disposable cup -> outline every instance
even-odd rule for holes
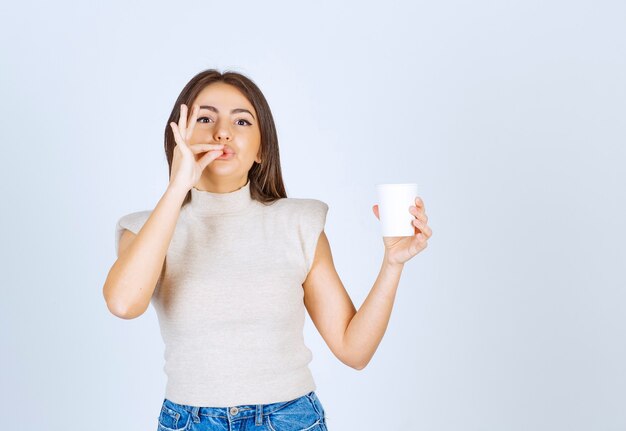
[[[380,184],[376,185],[378,200],[378,205],[382,236],[413,236],[415,233],[415,227],[413,224],[414,216],[409,212],[409,207],[415,204],[415,200],[418,195],[418,187],[416,183],[393,183],[389,184]]]

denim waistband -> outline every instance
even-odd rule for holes
[[[264,414],[269,414],[277,411],[305,397],[315,400],[316,392],[312,391],[302,396],[288,401],[265,404],[251,404],[226,407],[201,407],[175,403],[166,398],[163,402],[173,404],[188,411],[195,420],[200,416],[204,416],[222,418],[228,418],[231,420],[243,419],[251,417],[256,417],[256,422],[259,423]]]

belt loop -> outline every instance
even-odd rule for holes
[[[199,423],[200,421],[199,414],[198,416],[199,408],[200,407],[194,406],[191,411],[193,421],[195,422],[193,423]]]
[[[255,424],[260,426],[261,425],[263,424],[263,419],[262,421],[263,413],[263,406],[262,404],[258,404],[256,407],[256,417]]]

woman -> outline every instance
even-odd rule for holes
[[[116,247],[118,258],[109,272],[103,291],[110,312],[128,320],[142,315],[151,302],[156,310],[165,347],[166,392],[158,420],[158,430],[252,430],[326,430],[326,416],[308,366],[313,356],[302,340],[305,309],[335,356],[349,367],[361,370],[370,361],[385,331],[404,263],[425,248],[431,233],[420,198],[409,210],[415,216],[415,237],[384,237],[385,251],[381,272],[358,314],[335,270],[328,240],[323,230],[328,206],[320,200],[287,198],[281,174],[277,136],[273,118],[265,97],[252,81],[239,73],[205,70],[194,77],[181,92],[172,111],[165,132],[165,150],[169,167],[169,186],[155,208],[122,216],[116,227]]]

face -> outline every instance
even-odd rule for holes
[[[252,105],[236,87],[220,82],[209,85],[203,89],[189,107],[191,113],[194,104],[200,106],[196,124],[190,141],[191,145],[202,143],[225,143],[225,154],[211,162],[206,168],[203,173],[204,182],[212,184],[245,181],[254,161],[260,162],[260,132],[257,114]],[[230,149],[234,154],[230,155],[226,154]],[[204,153],[199,153],[197,157],[201,157]]]

